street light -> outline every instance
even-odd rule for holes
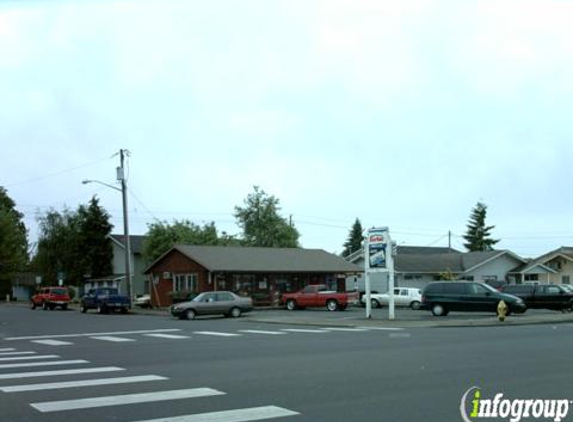
[[[125,275],[127,283],[127,295],[130,299],[131,303],[133,299],[132,295],[133,291],[130,263],[131,253],[131,249],[129,231],[128,215],[127,192],[127,187],[124,172],[124,154],[128,151],[120,150],[121,166],[117,168],[117,180],[121,182],[121,189],[113,185],[96,180],[86,180],[82,181],[83,184],[96,183],[113,189],[122,193],[123,211],[124,232],[125,244]]]

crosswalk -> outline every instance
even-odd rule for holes
[[[32,350],[19,350],[15,348],[4,348],[2,353],[11,353],[6,359],[22,359],[33,356],[42,361],[41,365],[47,370],[32,372],[7,372],[3,370],[14,368],[0,366],[0,403],[6,403],[9,396],[15,394],[24,395],[29,394],[29,398],[26,402],[31,412],[42,414],[56,414],[66,418],[66,412],[107,407],[128,407],[144,403],[181,402],[202,398],[224,396],[229,393],[206,386],[199,386],[181,389],[168,389],[170,378],[155,374],[135,374],[124,376],[114,376],[113,373],[129,370],[121,367],[92,367],[89,360],[67,360],[58,355],[42,355]],[[274,419],[301,415],[297,411],[274,405],[263,404],[262,406],[177,415],[167,415],[159,419],[135,420],[131,422],[245,422]],[[142,383],[152,385],[155,390],[144,392],[131,392],[122,390],[121,394],[109,395],[109,389],[99,391],[91,397],[71,398],[62,400],[62,394],[58,392],[63,389],[74,389],[74,391],[88,391],[99,386],[124,385],[129,390]],[[105,373],[110,375],[97,378],[62,380],[62,377],[71,375],[78,376]],[[86,366],[78,369],[54,369],[53,366],[71,365],[75,363]],[[38,396],[33,394],[39,391],[43,392],[42,401],[37,401]],[[34,378],[50,377],[46,383]],[[169,412],[175,407],[163,406],[164,411]],[[35,361],[22,364],[30,366],[40,363]],[[23,379],[31,379],[29,383],[16,382]],[[22,415],[22,419],[28,420],[27,415]],[[103,395],[101,391],[108,391]]]
[[[82,333],[72,334],[11,337],[3,339],[9,341],[28,341],[32,343],[47,346],[71,346],[80,339],[85,338],[96,341],[125,344],[141,341],[145,338],[167,340],[187,340],[207,337],[218,338],[235,338],[247,336],[254,336],[259,338],[265,336],[274,336],[314,334],[326,335],[336,333],[387,333],[389,338],[406,338],[403,328],[364,327],[289,327],[287,328],[265,329],[238,329],[234,331],[206,331],[208,330],[185,332],[181,329],[164,329],[108,332],[96,333]],[[2,348],[0,352],[0,366],[5,358],[11,357],[14,352],[14,348]],[[38,357],[28,357],[33,360]]]

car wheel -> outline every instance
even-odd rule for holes
[[[67,304],[63,304],[61,307],[61,309],[65,311],[66,310],[68,309],[68,305]]]
[[[30,307],[33,311],[36,307],[36,305],[34,301],[31,301],[30,303]]]
[[[375,299],[371,299],[371,307],[374,308],[380,308],[381,306],[380,302],[379,301]]]
[[[128,313],[128,309],[126,308],[121,308],[120,312],[123,314],[127,314]]]
[[[43,311],[48,310],[48,304],[45,302],[42,303],[42,309],[45,310]]]
[[[193,309],[189,309],[185,312],[185,316],[187,320],[191,320],[195,319],[196,315],[196,313]]]
[[[230,313],[229,313],[231,317],[236,318],[240,317],[241,313],[241,310],[238,308],[237,307],[233,307],[230,311]]]
[[[435,305],[432,305],[431,311],[434,316],[443,316],[447,315],[447,311],[446,310],[442,305],[438,304],[433,304]]]
[[[86,305],[83,303],[81,303],[80,306],[80,312],[82,313],[86,313],[87,311]]]
[[[410,308],[414,310],[419,310],[421,305],[422,304],[418,301],[412,301],[410,304]]]
[[[336,300],[332,299],[330,300],[328,300],[326,304],[326,308],[330,311],[334,311],[338,310],[338,303]]]
[[[56,307],[56,305],[52,304],[50,304],[49,307],[50,310],[54,310]]]
[[[297,306],[296,301],[291,299],[292,300],[288,300],[286,304],[286,308],[291,311],[296,310],[297,308]]]
[[[101,305],[98,305],[97,308],[96,307],[98,313],[102,314],[106,313],[107,310],[106,310],[105,306]]]

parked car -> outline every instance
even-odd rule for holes
[[[573,310],[573,293],[566,288],[560,285],[521,284],[519,285],[508,285],[503,288],[503,292],[514,295],[523,299],[528,308],[539,309],[549,309],[554,310],[569,311]]]
[[[421,304],[421,290],[417,288],[399,287],[394,289],[394,300],[395,306],[405,307],[409,307],[415,310],[419,309]],[[373,293],[370,295],[371,299],[371,305],[373,308],[377,308],[388,305],[390,300],[390,296],[389,293],[385,293],[381,294],[377,293]],[[366,303],[366,295],[361,298],[362,303]]]
[[[497,312],[497,306],[502,299],[508,305],[508,314],[513,313],[521,313],[525,312],[527,308],[525,302],[520,298],[509,294],[503,293],[484,283],[460,281],[431,282],[423,291],[421,309],[426,309],[431,311],[434,316],[445,316],[451,311]]]
[[[358,292],[339,292],[328,290],[325,285],[310,285],[297,292],[293,293],[284,293],[281,297],[281,303],[286,305],[287,310],[303,309],[307,307],[326,307],[329,311],[344,310],[351,304],[358,304]]]
[[[134,300],[134,305],[142,308],[146,308],[151,309],[152,307],[151,301],[151,297],[149,294],[145,294],[138,297]]]
[[[232,292],[226,291],[220,291],[216,292],[205,292],[200,294],[190,301],[177,303],[171,306],[170,311],[171,315],[178,318],[191,320],[200,315],[222,315],[229,317],[237,318],[243,313],[250,312],[253,308],[252,299],[249,297],[242,297]]]
[[[509,284],[508,283],[508,282],[504,280],[486,280],[485,283],[497,290],[500,291],[502,291],[503,287]]]
[[[100,288],[90,289],[87,294],[82,297],[80,304],[80,312],[85,313],[90,309],[96,309],[98,313],[107,313],[110,311],[119,311],[126,314],[131,307],[131,302],[128,296],[119,294],[118,288],[105,287],[107,288]]]
[[[52,310],[59,306],[62,310],[66,310],[70,301],[69,291],[68,291],[67,287],[57,286],[52,287],[41,287],[32,297],[30,303],[31,309],[35,309],[37,306],[41,306],[45,310],[49,309]]]

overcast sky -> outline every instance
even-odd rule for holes
[[[187,218],[199,224],[214,221],[219,229],[238,234],[232,213],[256,184],[280,200],[283,216],[292,218],[301,235],[301,246],[339,253],[356,216],[366,227],[387,225],[398,244],[448,246],[447,231],[453,231],[452,246],[463,250],[462,239],[471,210],[479,200],[488,205],[488,223],[496,226],[493,236],[502,239],[498,245],[528,258],[564,245],[573,246],[573,165],[573,1],[433,1],[303,0],[121,1],[117,0],[51,1],[18,1],[0,2],[0,139],[2,150],[0,181],[25,215],[32,240],[36,240],[35,215],[50,208],[73,208],[97,195],[112,217],[116,232],[122,233],[121,195],[107,187],[80,184],[86,178],[114,184],[119,148],[128,149],[131,234],[145,234],[148,222]]]

